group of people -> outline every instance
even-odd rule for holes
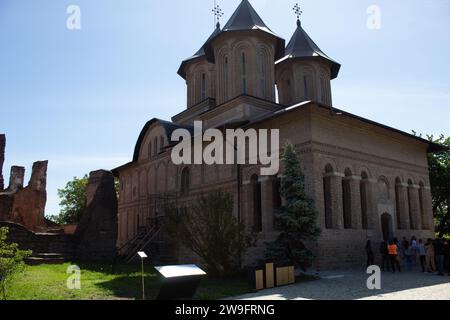
[[[422,272],[436,273],[440,275],[450,274],[450,246],[448,240],[440,239],[427,239],[424,243],[422,239],[417,240],[414,236],[409,240],[403,237],[401,242],[396,238],[389,239],[389,241],[383,241],[380,243],[379,252],[381,256],[381,271],[401,272],[401,265],[405,266],[408,270],[412,270],[412,268],[420,262]],[[374,252],[372,248],[372,244],[369,239],[366,244],[367,266],[374,265]]]

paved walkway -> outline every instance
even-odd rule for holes
[[[241,300],[307,300],[311,299],[318,300],[410,300],[450,300],[450,276],[439,276],[434,274],[422,273],[418,271],[397,273],[394,274],[386,272],[381,274],[381,290],[368,290],[366,283],[369,275],[362,271],[330,271],[320,273],[321,280],[299,283],[294,285],[270,289],[234,298],[232,299]]]

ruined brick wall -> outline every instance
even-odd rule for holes
[[[3,166],[5,158],[4,154],[5,152],[6,138],[4,134],[0,134],[0,192],[4,190],[4,185],[3,170]]]
[[[72,235],[60,234],[42,234],[31,231],[21,225],[13,223],[0,222],[0,227],[6,227],[9,229],[8,240],[12,242],[17,243],[22,250],[31,250],[34,255],[41,253],[56,253],[61,254],[68,259],[72,259],[74,255],[74,243]]]
[[[30,230],[37,231],[45,230],[46,226],[45,217],[45,206],[47,197],[46,188],[47,170],[48,162],[44,161],[34,162],[31,177],[28,186],[24,187],[25,168],[18,166],[11,167],[9,184],[7,188],[5,189],[2,171],[4,161],[5,141],[6,143],[5,135],[0,135],[0,221],[14,222],[18,223]]]
[[[24,167],[14,166],[12,166],[11,169],[10,176],[9,185],[7,189],[8,192],[13,193],[17,192],[18,190],[23,188],[24,183],[25,169]]]
[[[75,232],[76,242],[77,240],[76,259],[83,261],[112,261],[116,256],[117,226],[117,197],[114,185],[114,177],[110,171],[98,170],[100,171],[91,172],[87,189],[87,208]]]
[[[12,221],[20,223],[30,230],[37,230],[46,226],[45,219],[45,206],[47,197],[46,188],[46,181],[48,161],[41,161],[33,163],[32,175],[29,183],[27,187],[20,189],[15,193],[12,211]]]

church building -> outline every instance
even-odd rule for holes
[[[118,212],[118,248],[123,248],[139,235],[147,235],[149,240],[174,241],[165,235],[159,234],[163,220],[165,204],[171,201],[182,203],[215,190],[222,190],[233,195],[235,216],[258,234],[257,246],[249,250],[244,259],[248,265],[263,257],[265,242],[275,239],[277,232],[274,227],[274,210],[284,202],[279,193],[279,185],[284,169],[274,176],[260,176],[260,165],[174,165],[171,159],[171,136],[175,129],[184,128],[192,132],[194,121],[202,121],[204,128],[280,129],[280,149],[288,142],[294,145],[299,156],[305,177],[306,192],[315,202],[321,235],[314,246],[316,259],[313,265],[323,268],[365,264],[365,243],[370,238],[376,253],[380,241],[391,237],[424,238],[434,237],[434,228],[427,154],[442,151],[443,147],[426,140],[334,107],[332,100],[331,81],[338,77],[341,65],[325,54],[307,34],[299,19],[289,43],[274,33],[263,21],[248,0],[243,0],[223,28],[219,24],[197,53],[181,63],[178,73],[187,83],[187,107],[169,121],[154,118],[147,122],[137,140],[132,161],[112,171],[120,179],[120,192]],[[194,254],[179,248],[170,252],[178,263],[196,263]]]

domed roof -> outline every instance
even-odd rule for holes
[[[186,79],[186,73],[185,69],[187,65],[189,63],[205,57],[205,53],[204,48],[205,44],[194,54],[194,55],[182,61],[182,62],[177,73],[183,78]],[[218,22],[214,31],[209,37],[205,43],[220,33],[220,25]]]
[[[275,55],[275,60],[282,58],[284,55],[285,40],[280,37],[270,30],[252,6],[248,0],[243,0],[229,20],[220,32],[208,40],[205,45],[204,50],[208,60],[214,63],[214,54],[211,45],[212,41],[221,35],[228,32],[251,31],[260,31],[268,34],[277,39],[277,45]]]
[[[339,72],[341,65],[337,62],[332,59],[323,52],[315,43],[309,36],[302,27],[299,19],[297,22],[297,28],[294,33],[285,50],[285,56],[276,63],[278,64],[288,59],[298,59],[313,58],[315,57],[324,59],[331,63],[331,79],[336,78]]]

